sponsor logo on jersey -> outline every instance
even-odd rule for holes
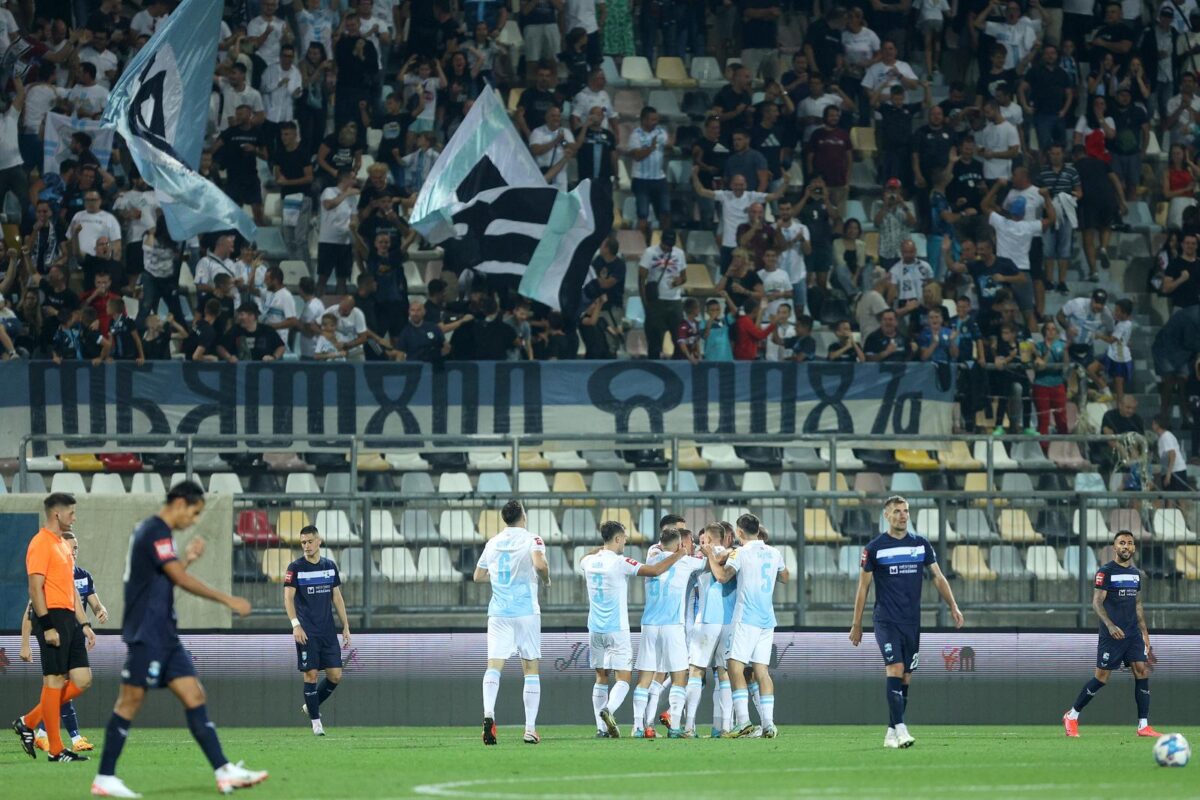
[[[640,567],[640,563],[635,560],[631,558],[625,557],[625,561],[632,566],[636,567]]]
[[[1095,586],[1103,586],[1105,581],[1105,574],[1101,571],[1096,574],[1095,581]]]
[[[860,567],[865,565],[868,556],[866,548],[864,548],[860,556]]]
[[[284,584],[289,584],[293,582],[294,576],[294,571],[289,570],[285,573],[284,580]]]
[[[544,542],[543,542],[542,538],[535,536],[534,539],[534,543],[538,546],[544,546]]]

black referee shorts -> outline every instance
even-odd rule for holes
[[[52,646],[47,644],[44,637],[44,631],[35,619],[33,623],[33,630],[40,647],[43,675],[66,675],[73,669],[90,667],[85,639],[81,624],[77,620],[73,611],[62,609],[49,609],[49,615],[53,625],[59,636],[59,646]]]

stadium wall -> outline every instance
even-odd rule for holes
[[[909,721],[915,724],[1055,724],[1093,670],[1096,656],[1096,633],[1074,634],[1018,631],[984,632],[966,630],[923,633],[921,658],[913,684]],[[480,682],[486,659],[486,634],[480,632],[358,634],[347,654],[344,684],[322,714],[328,725],[477,725],[480,715]],[[849,645],[845,631],[777,632],[771,667],[776,680],[776,719],[785,724],[884,724],[883,665],[869,631],[859,649]],[[288,633],[184,635],[208,692],[212,718],[221,726],[304,725],[294,642]],[[586,631],[543,633],[541,721],[550,724],[589,724],[594,673],[589,667]],[[1200,635],[1158,634],[1152,638],[1158,661],[1152,677],[1152,717],[1160,728],[1200,724]],[[101,636],[92,657],[97,683],[77,704],[84,728],[101,726],[116,695],[124,648],[117,635]],[[0,635],[0,718],[9,719],[31,705],[38,692],[40,669],[34,665],[17,661],[18,638]],[[1087,723],[1135,724],[1132,676],[1115,671],[1106,690],[1086,710]],[[520,663],[512,659],[503,673],[497,715],[503,725],[522,720]],[[137,726],[179,725],[183,716],[172,698],[163,695],[145,706]],[[712,698],[707,688],[701,708],[701,722],[709,719]],[[624,726],[631,712],[627,704],[617,716]]]
[[[178,362],[116,363],[93,368],[88,362],[20,362],[0,363],[0,439],[15,451],[22,437],[33,434],[95,434],[98,438],[84,446],[101,451],[120,435],[164,435],[162,447],[179,447],[166,436],[191,434],[237,436],[242,449],[285,449],[279,440],[258,443],[254,436],[338,435],[412,436],[434,434],[580,434],[582,420],[592,434],[787,434],[804,433],[945,435],[951,433],[954,375],[951,365],[734,362],[497,362],[346,364],[303,362],[216,364]],[[61,452],[63,444],[36,441],[29,455]]]
[[[142,520],[158,512],[163,498],[110,495],[101,496],[79,495],[77,499],[77,525],[75,530],[80,542],[80,564],[92,574],[100,597],[109,614],[109,622],[103,625],[93,620],[97,630],[119,631],[124,607],[123,581],[131,533]],[[0,495],[0,552],[12,554],[0,563],[0,629],[17,630],[28,599],[28,588],[24,557],[28,544],[39,528],[44,513],[41,495]],[[232,496],[209,494],[204,514],[193,528],[175,534],[176,549],[181,556],[192,537],[202,536],[206,543],[204,555],[189,570],[209,584],[228,592],[232,587]],[[231,627],[231,612],[226,608],[177,591],[175,605],[180,627],[195,629],[227,629]],[[18,649],[16,645],[8,649],[10,660],[15,660]]]

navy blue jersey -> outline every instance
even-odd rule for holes
[[[297,616],[308,638],[332,638],[336,636],[334,624],[332,600],[334,587],[340,586],[340,578],[336,563],[322,556],[315,564],[302,557],[290,564],[285,574],[284,585],[296,588],[294,599]]]
[[[1136,606],[1140,589],[1141,573],[1136,566],[1122,567],[1113,560],[1098,569],[1095,579],[1095,588],[1106,592],[1103,606],[1111,621],[1127,635],[1135,634],[1139,632]],[[1107,628],[1101,623],[1100,634],[1108,636]]]
[[[89,572],[79,566],[75,566],[74,571],[74,583],[80,597],[86,607],[87,601],[89,596],[95,593],[94,582],[92,577]]]
[[[173,607],[174,585],[163,569],[165,565],[177,559],[172,533],[168,525],[157,516],[152,516],[138,525],[132,535],[126,570],[123,624],[123,639],[127,644],[140,643],[156,647],[166,647],[178,643],[175,612]]]
[[[862,553],[861,566],[863,571],[873,573],[875,588],[874,622],[920,626],[921,595],[924,567],[936,563],[934,550],[925,538],[910,533],[898,539],[884,532],[867,544]]]

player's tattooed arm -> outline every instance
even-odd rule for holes
[[[1111,621],[1104,608],[1103,604],[1107,594],[1106,590],[1102,589],[1095,589],[1093,595],[1092,606],[1102,624],[1104,624],[1111,637],[1119,640],[1124,638],[1124,634],[1122,630]]]

